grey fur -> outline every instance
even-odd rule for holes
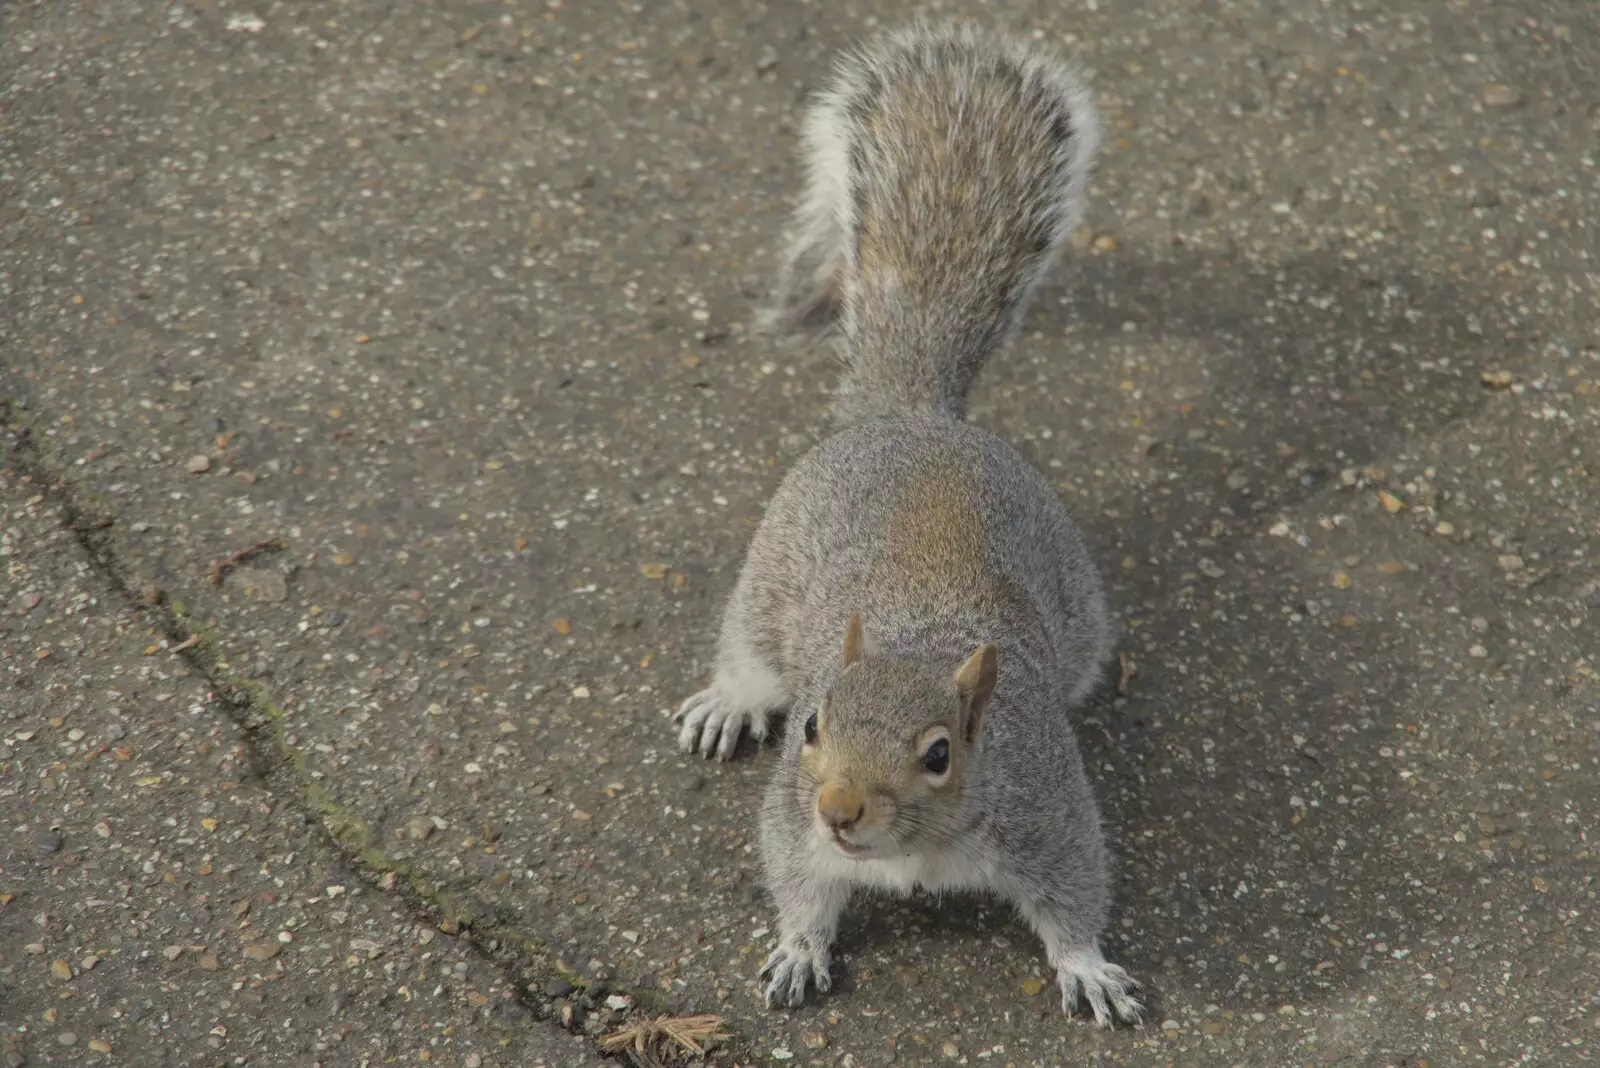
[[[930,409],[961,416],[971,383],[991,353],[1013,334],[1031,298],[1082,215],[1101,133],[1089,94],[1065,64],[1019,40],[957,24],[912,26],[843,56],[831,84],[817,97],[804,124],[803,157],[808,179],[781,268],[777,296],[759,324],[774,333],[829,317],[838,320],[848,367],[834,406],[840,424],[878,414]]]
[[[837,921],[854,887],[986,890],[1013,902],[1042,938],[1070,1009],[1084,996],[1100,1024],[1139,1018],[1133,981],[1097,947],[1109,905],[1107,861],[1098,808],[1081,764],[1069,710],[1095,688],[1113,648],[1101,579],[1080,534],[1048,482],[1001,439],[964,421],[967,391],[985,360],[1013,334],[1029,299],[1079,217],[1099,135],[1089,97],[1060,63],[1011,38],[965,28],[914,26],[846,58],[807,121],[809,180],[769,326],[835,310],[847,368],[835,406],[835,432],[791,470],[766,511],[726,610],[712,685],[685,701],[678,715],[682,747],[728,758],[743,728],[764,738],[769,712],[792,705],[792,722],[761,810],[761,849],[768,887],[778,906],[781,942],[761,971],[768,1003],[798,1005],[811,984],[826,992]],[[998,646],[998,674],[986,703],[957,684],[957,670],[987,642]],[[817,793],[826,780],[851,800],[827,811],[863,814],[860,823],[824,824]],[[859,611],[867,652],[847,665],[842,643],[852,614]],[[947,742],[950,764],[934,775],[923,756],[929,737]],[[799,724],[818,713],[815,739]]]

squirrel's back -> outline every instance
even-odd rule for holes
[[[887,36],[843,58],[831,83],[811,107],[803,133],[808,182],[780,287],[778,316],[797,321],[828,305],[838,316],[847,367],[835,405],[835,419],[843,425],[879,415],[927,410],[961,418],[973,379],[989,356],[1014,333],[1037,286],[1080,218],[1099,140],[1097,117],[1087,93],[1061,61],[1015,38],[959,25],[919,26]]]
[[[755,614],[750,626],[784,671],[800,681],[819,664],[830,664],[835,632],[852,611],[860,611],[870,632],[889,650],[956,655],[978,640],[1001,640],[1008,676],[1025,664],[1041,686],[1056,687],[1074,704],[1094,686],[1114,641],[1100,577],[1090,549],[1053,487],[1008,444],[979,426],[937,417],[866,421],[841,429],[796,463],[770,502],[745,564],[758,598],[773,610]]]

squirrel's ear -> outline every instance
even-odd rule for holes
[[[988,643],[976,650],[958,669],[955,676],[955,683],[967,711],[966,733],[969,740],[975,737],[982,714],[992,694],[997,677],[998,663],[998,648],[994,643]]]
[[[851,612],[844,640],[843,657],[843,665],[848,666],[863,658],[866,652],[866,645],[859,610]]]

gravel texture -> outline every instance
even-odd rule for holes
[[[1586,0],[1004,5],[1007,22],[1079,56],[1108,127],[1087,229],[1017,345],[993,364],[973,414],[1052,476],[1098,547],[1125,627],[1126,690],[1086,710],[1081,735],[1119,859],[1118,913],[1108,951],[1154,991],[1154,1017],[1138,1031],[1100,1032],[1062,1018],[1024,927],[984,901],[869,902],[852,915],[830,998],[793,1013],[766,1013],[752,981],[773,937],[752,844],[766,753],[718,766],[678,756],[667,710],[697,687],[713,648],[720,599],[779,475],[816,438],[831,358],[745,339],[796,179],[796,102],[840,44],[920,10],[910,3],[86,3],[7,5],[0,140],[0,392],[74,508],[115,522],[90,534],[92,561],[155,606],[143,626],[199,638],[166,704],[105,699],[129,734],[165,731],[167,786],[131,790],[127,855],[238,864],[239,896],[298,880],[250,922],[319,925],[273,959],[246,965],[228,891],[215,919],[192,905],[166,936],[115,950],[102,966],[188,973],[198,943],[221,962],[214,1002],[175,984],[170,1010],[240,998],[240,977],[304,963],[389,1001],[422,947],[410,908],[469,914],[479,934],[527,971],[538,1015],[570,1005],[572,979],[630,988],[651,1006],[727,1015],[740,1040],[714,1056],[831,1064],[1586,1064],[1599,1037],[1596,798],[1600,798],[1600,11]],[[7,719],[8,878],[15,864],[62,866],[94,836],[89,802],[39,817],[35,783],[56,776],[25,747],[86,745],[41,726],[32,744]],[[470,964],[444,995],[488,1064],[501,1036],[550,1035],[458,999],[506,1001]],[[12,583],[8,664],[59,598],[45,583]],[[180,662],[91,645],[55,655],[108,677]],[[148,1025],[112,1027],[110,997],[69,1027],[82,1043],[150,1038]],[[381,931],[393,980],[380,962],[344,970],[355,929]],[[31,1057],[58,1053],[39,1023],[45,993],[22,978]],[[244,738],[195,694],[210,686],[243,700]],[[238,745],[266,755],[268,779],[211,762]],[[271,1032],[287,1059],[325,1007]],[[372,1030],[396,1057],[424,1045],[422,1030]],[[53,909],[119,899],[75,881]],[[250,862],[223,860],[221,838],[255,835]],[[63,945],[74,971],[110,935]],[[178,752],[216,772],[179,785]],[[42,977],[58,954],[5,959]],[[35,929],[20,894],[0,922]],[[384,897],[379,879],[398,874],[407,898]]]
[[[456,1066],[590,1066],[599,1061],[582,1039],[563,1037],[535,1014],[512,971],[486,959],[457,934],[453,937],[329,847],[280,776],[270,773],[207,681],[170,648],[148,614],[132,609],[90,562],[56,510],[10,468],[0,472],[0,553],[11,582],[0,618],[0,985],[6,1065],[371,1065],[420,1062]]]

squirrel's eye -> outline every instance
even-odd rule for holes
[[[817,714],[813,711],[807,719],[804,725],[805,741],[807,745],[815,744],[817,739]]]
[[[941,738],[930,745],[922,757],[922,767],[928,772],[935,775],[942,775],[949,769],[949,745],[948,740]]]

